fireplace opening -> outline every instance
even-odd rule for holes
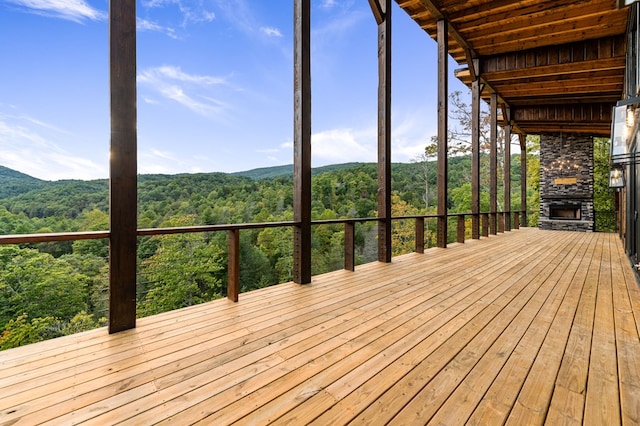
[[[574,206],[560,205],[558,206],[550,206],[550,219],[565,220],[581,220],[581,206]]]

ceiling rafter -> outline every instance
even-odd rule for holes
[[[480,56],[472,47],[461,34],[445,13],[442,12],[438,6],[434,4],[432,0],[419,0],[419,2],[434,18],[447,20],[448,26],[448,30],[450,37],[454,39],[462,48],[464,52],[468,69],[471,74],[471,80],[481,79],[485,87],[491,92],[495,92],[498,96],[499,103],[506,105],[508,108],[508,102],[496,91],[493,88],[489,82],[483,79],[479,72],[479,62]]]
[[[372,10],[372,12],[376,21],[378,25],[381,25],[384,21],[386,13],[384,12],[379,0],[369,0],[369,4]]]

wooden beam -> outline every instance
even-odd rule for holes
[[[373,14],[376,21],[377,25],[381,25],[385,19],[385,15],[379,0],[369,0],[369,4],[371,8]]]
[[[526,136],[522,134],[519,135],[520,148],[521,156],[520,154],[521,166],[521,205],[520,209],[522,210],[521,223],[522,227],[527,226],[527,157]]]
[[[507,123],[504,128],[504,208],[504,231],[511,231],[511,130],[512,132],[511,123],[511,113],[509,108],[503,109],[503,114]]]
[[[239,237],[240,229],[233,229],[228,231],[228,263],[227,267],[228,271],[227,292],[227,298],[234,302],[238,302],[239,298],[240,284],[239,285],[240,273],[240,242]]]
[[[378,73],[379,77],[378,86],[378,219],[378,261],[383,262],[391,262],[392,254],[392,240],[391,236],[392,224],[391,219],[392,215],[391,210],[391,81],[391,28],[391,16],[392,0],[383,0],[384,8],[384,21],[378,25]]]
[[[424,242],[425,235],[424,228],[424,217],[419,217],[415,219],[415,253],[424,254],[425,245]]]
[[[437,23],[438,33],[437,39],[438,45],[438,158],[438,164],[437,183],[438,187],[437,224],[437,247],[446,248],[447,244],[448,182],[448,54],[447,49],[448,41],[447,20],[441,19]]]
[[[456,26],[451,23],[447,15],[436,5],[430,0],[419,0],[420,2],[431,15],[438,21],[443,20],[447,21],[447,26],[446,31],[450,37],[456,41],[460,45],[464,52],[468,66],[474,76],[474,81],[476,75],[473,66],[473,60],[479,57],[479,56],[475,50],[460,33]],[[440,34],[439,30],[438,28],[438,34]]]
[[[110,223],[109,288],[109,334],[134,328],[136,321],[137,199],[137,137],[136,88],[136,0],[111,0],[109,4],[110,108],[111,120],[110,178],[109,183],[110,204],[109,217]]]
[[[489,191],[490,205],[490,233],[496,236],[497,232],[497,149],[497,117],[498,119],[497,106],[498,102],[496,93],[495,92],[491,94],[490,101],[490,152],[489,156],[490,168],[490,187]]]
[[[355,222],[345,222],[344,227],[344,269],[351,271],[355,270]]]
[[[306,284],[311,282],[311,84],[310,47],[310,0],[294,0],[294,172],[294,192],[293,196],[294,210],[294,240],[293,281],[299,284]]]
[[[472,202],[472,239],[480,239],[480,160],[480,99],[481,85],[479,79],[472,82],[472,100],[471,104],[472,108],[472,132],[471,136],[472,156],[471,172]]]

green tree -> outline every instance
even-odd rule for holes
[[[138,306],[138,312],[141,317],[193,305],[218,298],[223,295],[223,284],[221,278],[224,274],[225,257],[225,250],[213,241],[210,241],[200,233],[195,234],[179,234],[154,237],[159,243],[156,253],[143,261],[141,265],[141,275],[146,288],[146,293],[142,296]],[[195,219],[192,215],[181,218],[176,218],[168,222],[164,226],[185,226],[192,225]]]
[[[539,193],[540,187],[540,158],[539,154],[540,150],[540,139],[538,135],[529,135],[526,140],[527,170],[527,208],[528,226],[538,226],[539,215],[540,197]]]
[[[9,321],[5,326],[0,337],[0,350],[4,350],[29,344],[34,343],[59,336],[59,320],[53,317],[49,316],[42,318],[33,318],[30,322],[26,313],[20,315],[15,319]]]
[[[22,314],[26,314],[32,318],[44,318],[49,316],[64,320],[69,320],[79,311],[87,309],[87,277],[77,272],[70,264],[65,261],[33,249],[22,249],[16,246],[0,246],[0,324],[4,324]]]
[[[594,138],[594,206],[597,231],[616,231],[615,201],[615,192],[608,186],[610,165],[610,139],[606,138]]]

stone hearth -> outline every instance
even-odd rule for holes
[[[540,214],[539,229],[556,230],[590,231],[594,230],[593,177],[593,139],[587,136],[547,134],[540,137]]]

